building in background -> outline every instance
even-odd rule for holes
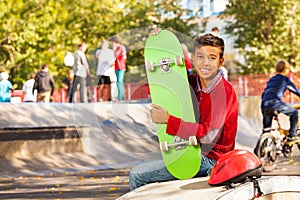
[[[211,32],[213,27],[218,27],[220,31],[218,35],[224,39],[225,45],[225,62],[224,64],[228,70],[230,74],[236,74],[236,64],[235,60],[243,61],[243,57],[239,53],[238,49],[234,49],[234,39],[231,35],[225,34],[225,30],[226,22],[218,16],[226,9],[226,5],[230,2],[227,0],[182,0],[181,3],[182,8],[186,9],[191,11],[187,17],[196,17],[191,23],[199,25],[199,34],[203,34]],[[206,24],[206,26],[203,25]]]
[[[210,16],[218,15],[224,11],[228,2],[228,0],[182,0],[181,3],[184,9],[185,8],[190,10],[194,12],[191,13],[192,16],[211,17]]]

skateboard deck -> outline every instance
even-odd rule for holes
[[[195,115],[190,86],[188,80],[181,44],[177,38],[172,32],[165,30],[161,30],[157,35],[149,36],[146,41],[144,51],[145,67],[150,90],[150,94],[152,103],[162,106],[171,115],[178,117],[187,122],[196,122]],[[201,150],[195,136],[190,137],[189,140],[184,140],[176,136],[170,135],[166,133],[166,124],[156,124],[158,137],[163,160],[168,171],[175,177],[179,179],[185,179],[193,177],[199,171],[201,162]]]

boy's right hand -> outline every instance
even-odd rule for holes
[[[151,103],[151,107],[154,108],[150,110],[151,118],[153,123],[164,124],[166,124],[168,122],[169,116],[168,112],[165,109],[158,105],[152,104]]]
[[[161,30],[161,28],[156,28],[152,30],[149,34],[149,36],[153,36],[158,34]]]

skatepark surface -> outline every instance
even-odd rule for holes
[[[128,173],[130,168],[142,162],[161,158],[155,131],[155,126],[151,121],[149,115],[149,102],[125,102],[121,103],[64,104],[40,104],[36,103],[22,104],[7,104],[1,107],[0,126],[1,130],[31,127],[78,127],[78,131],[80,143],[76,142],[70,143],[62,143],[55,139],[44,141],[34,141],[30,140],[20,141],[1,141],[0,146],[2,153],[0,160],[0,199],[134,199],[169,199],[180,198],[199,199],[202,195],[206,199],[223,199],[231,193],[222,187],[212,187],[207,184],[208,177],[149,184],[129,193],[128,180]],[[236,148],[252,150],[259,136],[261,128],[261,120],[258,99],[240,98],[240,110],[238,131],[236,143]],[[299,199],[299,190],[294,189],[294,185],[299,186],[299,170],[300,161],[299,150],[296,148],[291,159],[282,158],[278,161],[276,169],[271,173],[263,173],[262,190],[268,191],[267,185],[273,184],[272,188],[276,188],[274,184],[286,182],[290,189],[290,199]],[[235,191],[246,191],[253,187],[249,182],[248,187],[243,185],[244,189],[239,188]],[[286,187],[281,190],[277,189],[275,193],[286,192]]]

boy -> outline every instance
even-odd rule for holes
[[[199,116],[198,123],[185,122],[181,119],[169,114],[167,110],[158,105],[152,105],[151,118],[154,123],[167,123],[166,134],[176,135],[186,139],[190,136],[195,135],[201,144],[201,168],[196,176],[205,176],[209,175],[213,166],[220,156],[234,149],[235,145],[235,140],[237,128],[238,112],[238,103],[236,94],[232,85],[223,78],[219,70],[224,61],[223,55],[224,49],[224,40],[211,34],[199,36],[195,39],[191,60],[197,74],[189,75],[189,81],[194,91],[198,101],[199,111]],[[175,179],[167,170],[162,160],[160,161],[154,161],[139,165],[132,169],[129,175],[129,181],[130,189],[132,190],[146,184],[159,181],[167,181]]]
[[[11,83],[8,79],[9,78],[9,74],[7,72],[4,72],[0,73],[0,102],[9,102],[11,101],[11,97],[14,89]]]
[[[292,141],[299,139],[296,134],[296,129],[298,121],[298,110],[290,105],[287,104],[282,101],[282,98],[286,89],[300,97],[300,90],[296,88],[296,87],[291,81],[287,75],[289,74],[289,64],[286,60],[281,60],[276,63],[275,68],[277,74],[271,78],[267,83],[266,87],[262,95],[261,109],[263,117],[263,133],[268,132],[270,129],[272,124],[272,120],[275,112],[282,113],[290,117],[290,121],[289,140]]]
[[[49,103],[52,98],[55,88],[55,83],[53,77],[48,73],[49,69],[49,68],[48,64],[43,64],[41,70],[36,74],[34,84],[32,91],[33,94],[37,89],[37,102],[44,102]]]

